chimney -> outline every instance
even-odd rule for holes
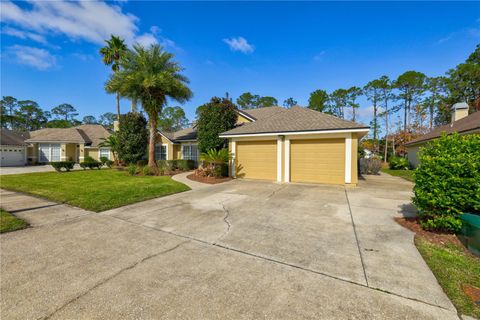
[[[452,107],[451,116],[451,121],[452,123],[468,116],[469,106],[467,103],[463,102],[459,103],[455,103]]]
[[[114,122],[113,120],[113,126],[114,132],[118,132],[119,130],[119,121],[115,120]]]

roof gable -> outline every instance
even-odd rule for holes
[[[15,132],[7,129],[5,128],[1,128],[0,145],[26,145],[24,136],[21,134]]]
[[[92,147],[98,147],[100,143],[104,141],[111,133],[101,125],[81,125],[70,128],[48,128],[32,131],[30,133],[30,138],[25,141],[28,142],[56,142],[60,143],[65,142],[91,144]]]

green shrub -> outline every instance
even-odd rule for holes
[[[359,162],[360,162],[360,173],[363,174],[378,174],[382,166],[382,162],[380,158],[376,157],[372,157],[370,158],[361,158]]]
[[[420,164],[414,174],[415,179],[414,196],[413,201],[419,210],[419,214],[425,228],[454,232],[459,230],[458,216],[463,213],[480,214],[480,135],[469,135],[461,136],[454,134],[448,136],[444,135],[440,138],[430,142],[425,148],[421,148],[419,154]]]
[[[136,163],[137,166],[139,167],[143,167],[147,165],[148,164],[147,160],[143,159],[139,160]]]
[[[96,160],[90,156],[85,156],[84,158],[84,162],[95,162]]]
[[[147,153],[149,135],[147,127],[147,122],[145,118],[141,113],[133,112],[128,113],[120,116],[119,126],[119,130],[116,134],[119,142],[118,147],[118,155],[119,159],[129,164],[131,163],[135,164],[139,160],[143,159]]]
[[[176,163],[177,169],[184,171],[193,170],[195,167],[195,161],[193,160],[176,160]]]
[[[393,170],[408,170],[410,167],[409,163],[407,159],[402,157],[398,157],[394,156],[389,159],[389,168]]]
[[[104,157],[100,157],[100,161],[104,166],[108,160],[109,162],[109,159],[108,158],[103,156]]]
[[[87,168],[92,169],[96,168],[100,170],[102,165],[102,163],[98,161],[92,160],[94,161],[85,161],[80,163],[80,167],[86,170]]]
[[[142,175],[147,176],[151,175],[155,175],[155,174],[152,169],[148,166],[145,166],[141,168],[141,171]]]
[[[69,171],[74,168],[75,162],[73,161],[58,161],[56,162],[52,162],[50,163],[55,170],[59,172],[63,171],[61,170],[64,169],[68,172]]]
[[[107,160],[104,164],[109,168],[111,168],[114,163],[115,162],[111,160]]]
[[[137,166],[134,164],[130,164],[127,168],[127,172],[132,176],[136,174],[137,172]]]

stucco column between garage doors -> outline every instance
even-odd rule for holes
[[[257,179],[275,180],[279,182],[310,182],[340,184],[347,184],[356,183],[356,179],[352,179],[353,172],[356,167],[353,163],[357,158],[353,155],[354,139],[351,132],[339,134],[324,134],[307,136],[285,135],[272,136],[259,138],[231,138],[229,148],[233,156],[230,174],[234,177],[241,178],[241,177]],[[257,165],[255,169],[263,173],[256,176],[250,172],[242,172],[246,168],[252,171],[251,158],[255,157],[257,162],[261,163],[263,156],[268,162],[263,169]],[[276,175],[267,173],[272,170],[275,166]],[[276,144],[276,149],[274,154],[272,148]]]

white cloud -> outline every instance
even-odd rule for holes
[[[31,32],[21,30],[9,27],[6,27],[2,29],[1,33],[4,34],[26,40],[27,39],[32,40],[45,45],[47,44],[47,42],[44,36]]]
[[[136,37],[135,36],[134,42],[135,42],[145,47],[147,47],[153,44],[160,44],[162,47],[167,48],[172,48],[177,50],[181,50],[180,49],[173,40],[167,38],[161,35],[161,31],[163,31],[157,26],[153,26],[150,28],[150,32],[144,33]]]
[[[121,6],[113,3],[108,3],[101,1],[37,1],[29,0],[30,8],[23,8],[10,1],[2,1],[2,8],[0,17],[3,23],[12,24],[23,30],[14,29],[9,27],[6,31],[13,35],[26,39],[28,38],[40,42],[45,41],[45,36],[58,35],[63,35],[72,40],[83,40],[101,45],[113,34],[122,37],[130,45],[137,42],[143,45],[148,45],[159,42],[162,46],[178,49],[175,42],[161,35],[161,29],[156,26],[151,27],[149,32],[138,35],[138,18],[131,14],[123,12]]]
[[[45,70],[55,66],[56,62],[55,56],[51,55],[47,50],[28,46],[15,45],[8,48],[8,54],[15,57],[17,62],[21,64],[31,66],[39,70]]]
[[[255,50],[255,47],[251,44],[249,44],[247,40],[245,38],[241,37],[236,37],[238,38],[226,38],[222,40],[229,46],[232,51],[239,51],[246,54],[251,53]]]
[[[474,26],[457,31],[452,32],[436,41],[436,45],[440,45],[449,41],[456,38],[461,37],[468,36],[473,38],[477,38],[480,37],[480,18],[479,18],[474,22],[476,22],[476,26],[474,23]]]

